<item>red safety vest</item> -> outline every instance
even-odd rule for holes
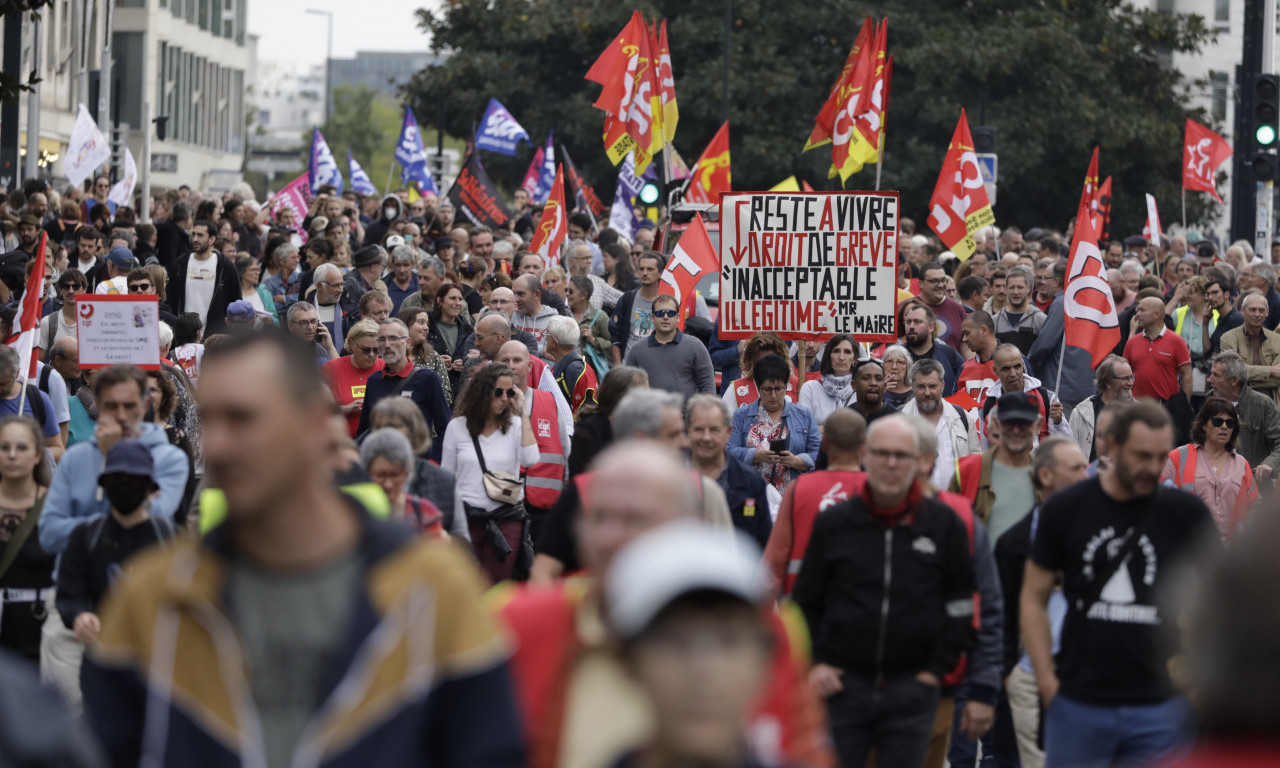
[[[1192,451],[1192,446],[1184,445],[1169,452],[1169,458],[1173,461],[1178,484],[1182,491],[1194,494],[1197,457],[1200,451],[1197,447]],[[1239,525],[1243,523],[1249,508],[1259,497],[1251,469],[1246,464],[1246,469],[1237,498],[1234,502],[1227,528],[1227,536],[1234,534]]]
[[[535,356],[531,355],[527,378],[528,387],[532,390],[538,389],[540,384],[543,371],[547,366],[546,362]]]
[[[554,397],[549,393],[530,388],[526,394],[532,398],[529,417],[540,455],[539,463],[525,469],[525,500],[531,506],[549,510],[559,498],[563,490],[566,465],[565,449],[561,442],[557,408]]]
[[[756,385],[751,377],[743,377],[732,382],[730,390],[733,394],[735,409],[744,405],[757,402],[760,398]],[[796,402],[799,385],[798,378],[794,373],[789,380],[787,386],[786,395],[792,402]],[[820,380],[822,377],[821,373],[814,372],[806,375],[805,381]]]
[[[791,550],[783,583],[783,595],[791,594],[806,552],[817,515],[828,508],[862,492],[866,477],[865,473],[841,471],[821,470],[800,475],[794,482],[792,488],[792,522],[793,530]]]

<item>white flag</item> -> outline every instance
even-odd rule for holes
[[[127,206],[131,204],[132,195],[137,181],[138,173],[134,157],[126,147],[124,173],[121,179],[111,189],[108,195],[108,200],[118,206]]]
[[[108,161],[111,155],[110,145],[83,104],[81,104],[68,146],[67,154],[63,161],[63,170],[69,181],[78,186],[93,173],[95,169]]]
[[[1157,208],[1156,200],[1152,194],[1145,194],[1148,215],[1146,225],[1144,226],[1143,235],[1152,245],[1160,245],[1163,232],[1162,231]]]

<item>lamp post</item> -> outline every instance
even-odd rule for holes
[[[332,87],[331,74],[333,14],[329,11],[307,8],[304,13],[327,17],[327,44],[325,68],[325,131],[326,137],[330,132],[331,101]]]

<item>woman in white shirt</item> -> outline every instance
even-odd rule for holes
[[[823,350],[820,367],[821,379],[804,382],[800,390],[798,404],[811,412],[819,425],[824,424],[827,417],[838,408],[849,406],[854,400],[851,378],[851,370],[861,351],[860,345],[849,334],[837,334],[830,339]]]
[[[456,417],[450,421],[444,435],[441,467],[455,476],[457,502],[468,523],[473,548],[482,566],[493,582],[526,576],[532,560],[528,515],[523,504],[523,488],[517,490],[517,499],[507,502],[492,499],[485,487],[485,473],[518,478],[521,466],[533,466],[539,462],[539,452],[529,421],[520,417],[524,412],[524,393],[515,386],[514,373],[505,364],[489,363],[475,372],[455,402]],[[484,455],[477,455],[477,447]]]

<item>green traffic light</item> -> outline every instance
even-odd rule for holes
[[[1275,126],[1269,125],[1262,125],[1257,127],[1255,136],[1259,146],[1266,147],[1272,146],[1276,142],[1277,136],[1277,130]]]
[[[659,189],[656,183],[650,182],[646,182],[642,187],[639,194],[639,198],[642,203],[646,205],[652,205],[658,201],[659,197]]]

